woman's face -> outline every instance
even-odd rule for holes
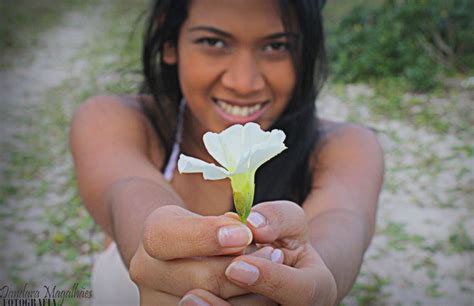
[[[295,85],[295,71],[289,49],[296,33],[286,32],[279,14],[277,0],[201,0],[190,1],[189,14],[180,31],[177,50],[170,46],[165,47],[164,62],[178,65],[180,85],[191,112],[191,126],[197,130],[218,132],[236,123],[257,122],[264,129],[268,129],[284,110],[289,100]]]

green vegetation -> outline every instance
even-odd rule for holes
[[[423,236],[417,235],[411,235],[407,233],[402,223],[389,222],[383,231],[383,233],[388,239],[388,245],[390,248],[398,251],[402,251],[406,250],[407,243],[413,244],[420,247],[424,240]]]
[[[58,287],[67,288],[78,282],[80,287],[90,288],[90,266],[92,262],[91,256],[102,248],[97,227],[83,205],[79,196],[72,167],[65,167],[53,176],[50,170],[70,163],[68,144],[69,123],[72,110],[87,98],[100,93],[125,94],[136,94],[140,82],[137,72],[139,66],[141,28],[137,18],[145,8],[145,1],[118,1],[103,3],[92,8],[90,0],[78,12],[97,10],[103,10],[102,17],[98,23],[101,31],[94,33],[93,44],[87,44],[76,52],[70,62],[62,63],[67,67],[77,61],[87,60],[88,64],[80,78],[75,75],[66,78],[58,85],[52,88],[47,88],[38,98],[40,102],[32,106],[19,115],[17,122],[23,127],[16,132],[15,140],[5,146],[3,152],[7,160],[4,176],[5,181],[0,188],[1,218],[8,218],[17,222],[28,222],[25,212],[26,207],[16,209],[4,206],[8,200],[13,202],[32,197],[42,205],[48,200],[48,196],[55,195],[59,201],[45,204],[39,221],[46,226],[43,231],[35,232],[28,230],[21,230],[18,234],[28,238],[34,247],[38,258],[45,256],[58,256],[71,266],[68,271],[54,272]],[[9,20],[16,19],[16,27],[0,19],[2,33],[9,37],[7,41],[1,42],[7,51],[0,56],[0,63],[7,62],[12,55],[8,52],[33,53],[27,51],[31,47],[43,48],[39,39],[44,31],[50,27],[60,25],[62,17],[81,1],[66,1],[55,6],[52,1],[41,1],[37,3],[18,1],[18,6],[1,2],[0,7],[12,5],[6,15]],[[27,282],[31,283],[30,279],[22,279],[21,272],[28,268],[11,263],[8,267],[8,279],[18,286]],[[45,20],[38,21],[37,28],[31,18],[43,10],[48,11]],[[27,40],[18,38],[24,30]],[[78,300],[70,300],[68,304],[79,304]],[[0,65],[1,69],[8,69],[8,65]]]
[[[439,74],[449,72],[466,72],[474,66],[474,20],[470,14],[474,9],[474,2],[467,0],[455,0],[451,1],[435,0],[388,0],[379,5],[369,5],[365,4],[356,6],[337,23],[328,27],[327,35],[332,71],[335,78],[346,82],[367,81],[383,78],[399,78],[405,81],[411,89],[420,90],[432,89],[437,85]]]
[[[423,249],[430,252],[434,253],[435,252],[442,253],[446,255],[450,255],[458,253],[470,252],[474,252],[474,241],[472,241],[463,225],[461,225],[465,222],[461,222],[454,228],[453,228],[447,240],[443,241],[438,241],[429,245],[423,245]]]
[[[358,305],[371,306],[379,305],[383,305],[384,300],[388,297],[388,294],[383,292],[383,290],[386,286],[390,284],[390,280],[386,278],[381,277],[376,274],[370,274],[367,281],[358,281],[353,287],[348,296],[355,296]]]
[[[50,0],[33,1],[27,0],[17,0],[13,1],[0,1],[0,49],[3,53],[0,59],[0,68],[5,67],[11,64],[11,57],[15,58],[19,56],[18,52],[38,47],[43,43],[39,38],[41,33],[53,26],[58,24],[63,16],[72,9],[86,6],[97,2],[97,0],[64,0],[60,1]],[[30,60],[31,52],[21,52],[22,60]]]
[[[41,110],[43,126],[42,130],[47,131],[48,139],[54,143],[57,148],[56,161],[69,154],[67,145],[70,115],[65,113],[62,101],[69,101],[73,108],[91,96],[102,93],[121,94],[133,94],[137,92],[139,81],[135,72],[138,68],[139,46],[139,35],[131,35],[141,8],[137,2],[117,1],[112,5],[108,5],[104,10],[103,17],[100,22],[103,30],[94,37],[95,43],[80,50],[76,53],[73,60],[79,60],[87,58],[90,62],[80,80],[73,76],[64,80],[60,85],[48,91],[45,100],[53,101],[43,105]],[[87,257],[101,250],[101,245],[98,240],[98,228],[83,206],[77,190],[73,169],[69,169],[67,181],[61,186],[45,183],[41,186],[49,186],[49,192],[66,193],[70,195],[65,202],[46,208],[43,215],[43,221],[49,225],[49,230],[43,234],[43,239],[36,240],[36,247],[37,255],[52,254],[59,255],[67,262],[71,264],[72,272],[57,275],[65,286],[72,286],[74,282],[90,289],[90,265],[92,261],[78,261],[80,257]],[[110,54],[118,55],[110,58]]]

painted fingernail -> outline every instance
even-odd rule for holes
[[[226,247],[235,247],[246,246],[250,244],[252,240],[252,234],[249,228],[245,226],[240,226],[228,226],[220,228],[218,232],[218,239],[221,246]]]
[[[235,280],[248,285],[252,285],[258,280],[259,276],[259,269],[243,261],[236,261],[229,265],[225,271],[225,275],[231,279]]]
[[[274,249],[271,255],[271,261],[275,263],[283,263],[283,252],[279,249]]]
[[[192,294],[188,294],[181,299],[178,305],[179,306],[209,306],[211,305],[198,297]]]
[[[258,228],[262,227],[266,224],[266,220],[264,216],[261,214],[257,212],[251,212],[247,219],[247,220],[254,228]]]

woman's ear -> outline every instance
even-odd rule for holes
[[[163,52],[162,56],[163,60],[164,63],[170,65],[175,65],[177,62],[177,51],[176,47],[173,43],[169,42],[166,42],[163,47]]]

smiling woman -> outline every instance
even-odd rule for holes
[[[130,97],[95,97],[82,105],[72,121],[71,142],[81,196],[94,219],[113,240],[94,265],[93,286],[96,304],[138,303],[138,294],[142,305],[230,305],[329,305],[339,302],[351,288],[373,233],[376,208],[383,174],[382,152],[373,134],[362,127],[316,119],[315,99],[326,76],[324,44],[320,6],[313,0],[282,1],[270,0],[243,1],[223,0],[182,1],[156,0],[151,9],[143,48],[144,89],[141,95]],[[176,169],[177,156],[181,153],[196,157],[203,161],[185,158],[179,163],[180,170],[198,171],[196,165],[231,178],[238,164],[222,159],[218,144],[225,145],[227,156],[234,156],[255,141],[257,124],[265,130],[278,129],[286,134],[285,151],[281,132],[262,133],[281,144],[274,149],[279,154],[255,173],[255,200],[245,225],[232,212],[232,190],[226,181],[206,181],[198,174],[180,175]],[[219,138],[215,133],[229,134],[237,129],[235,123],[246,124],[240,138]],[[207,164],[217,162],[229,167],[225,169]]]
[[[179,63],[180,86],[184,96],[188,97],[188,103],[191,114],[200,114],[190,121],[190,128],[200,133],[207,130],[218,131],[235,123],[258,122],[265,128],[269,128],[280,115],[287,105],[295,83],[295,73],[291,55],[288,48],[272,49],[275,44],[289,45],[289,34],[286,33],[275,5],[270,1],[257,1],[252,4],[236,1],[211,9],[212,2],[191,3],[188,19],[182,25],[180,37],[177,44],[178,48],[170,47],[164,49],[164,61],[168,64]],[[257,111],[248,116],[242,116],[240,113],[256,106]],[[236,16],[245,16],[246,21],[245,27]]]

